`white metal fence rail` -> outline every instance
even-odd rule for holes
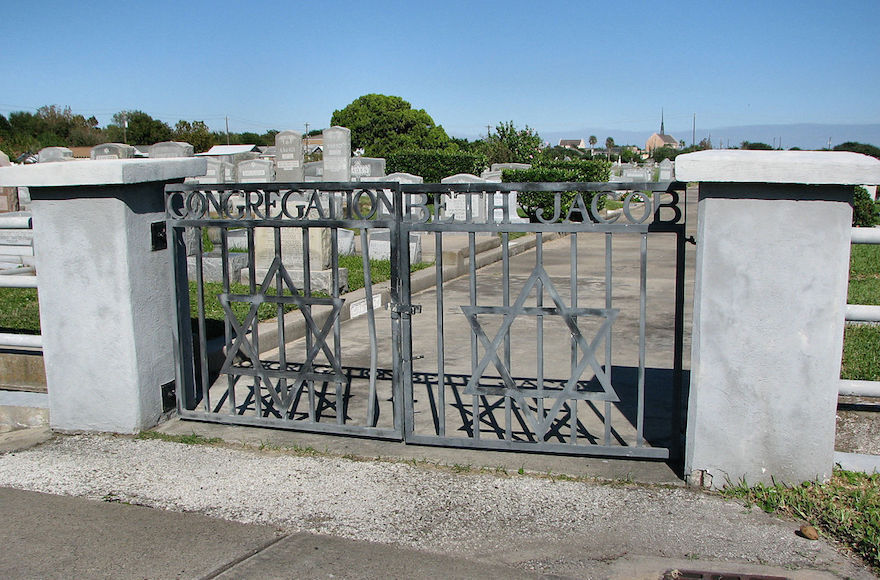
[[[839,395],[856,396],[880,397],[880,381],[846,380],[841,379],[839,386]],[[880,306],[872,305],[859,305],[847,304],[845,316],[847,322],[870,323],[880,323]],[[880,245],[880,228],[860,228],[854,227],[851,231],[851,239],[853,244],[869,244]]]
[[[27,235],[14,235],[25,230],[32,230],[32,218],[28,215],[14,214],[0,217],[0,287],[13,288],[37,288],[37,278],[33,265],[25,265],[23,257],[33,255],[32,239]],[[42,348],[42,335],[35,335],[16,333],[0,333],[0,347],[23,347]],[[17,259],[19,263],[9,262],[10,259]]]

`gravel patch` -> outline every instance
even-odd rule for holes
[[[584,563],[628,553],[668,557],[728,560],[811,569],[838,567],[846,560],[824,542],[811,542],[794,534],[800,524],[783,521],[709,494],[688,489],[552,480],[534,477],[450,472],[418,465],[292,454],[231,447],[192,445],[100,435],[62,436],[28,451],[0,455],[0,485],[48,493],[129,502],[163,509],[196,512],[238,522],[279,525],[292,532],[304,531],[419,548],[440,553],[464,553],[546,572],[559,569],[559,561]]]

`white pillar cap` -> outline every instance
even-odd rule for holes
[[[880,160],[863,154],[839,151],[765,151],[743,150],[709,150],[680,155],[675,160],[675,176],[677,180],[687,182],[774,183],[823,185],[847,185],[880,184]]]
[[[163,159],[90,160],[35,164],[0,167],[0,186],[45,187],[59,187],[93,185],[118,185],[148,182],[163,182],[205,175],[207,168],[206,158],[172,158]]]

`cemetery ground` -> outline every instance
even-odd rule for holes
[[[831,549],[826,541],[839,542],[880,571],[880,477],[836,471],[831,482],[788,488],[733,482],[724,496],[681,489],[674,475],[660,463],[453,450],[437,455],[434,451],[383,442],[174,421],[134,439],[120,436],[61,436],[29,451],[0,456],[0,485],[103,500],[120,512],[118,519],[150,518],[125,503],[203,514],[249,524],[238,529],[243,556],[225,555],[217,546],[235,524],[214,533],[219,541],[203,548],[211,557],[198,564],[169,547],[153,565],[178,566],[196,576],[221,569],[238,578],[282,565],[303,566],[301,578],[328,572],[335,565],[330,553],[354,568],[336,571],[336,576],[369,577],[351,572],[380,553],[388,576],[405,575],[400,562],[416,558],[447,576],[472,577],[489,574],[528,578],[544,574],[586,577],[634,577],[639,563],[649,562],[659,574],[670,567],[735,572],[750,564],[749,572],[789,576],[793,570],[825,570],[839,577],[870,577]],[[875,327],[848,327],[842,378],[880,379]],[[875,246],[853,246],[850,302],[880,305],[880,257]],[[18,327],[39,329],[35,300],[19,297]],[[804,521],[817,527],[823,539],[815,543],[794,534]],[[295,560],[296,547],[320,550],[323,559]],[[866,412],[867,400],[845,403],[841,415]],[[133,563],[133,570],[112,569],[117,576],[155,575]],[[58,510],[62,514],[92,507],[88,505]],[[222,525],[211,520],[194,524],[208,528]],[[763,517],[762,511],[783,515],[785,519]],[[22,502],[61,501],[16,497]],[[431,576],[427,569],[412,571],[415,576]],[[180,540],[192,548],[194,536]]]

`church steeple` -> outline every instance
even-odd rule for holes
[[[660,135],[664,135],[665,133],[664,120],[664,112],[662,108],[661,109],[661,122]]]

